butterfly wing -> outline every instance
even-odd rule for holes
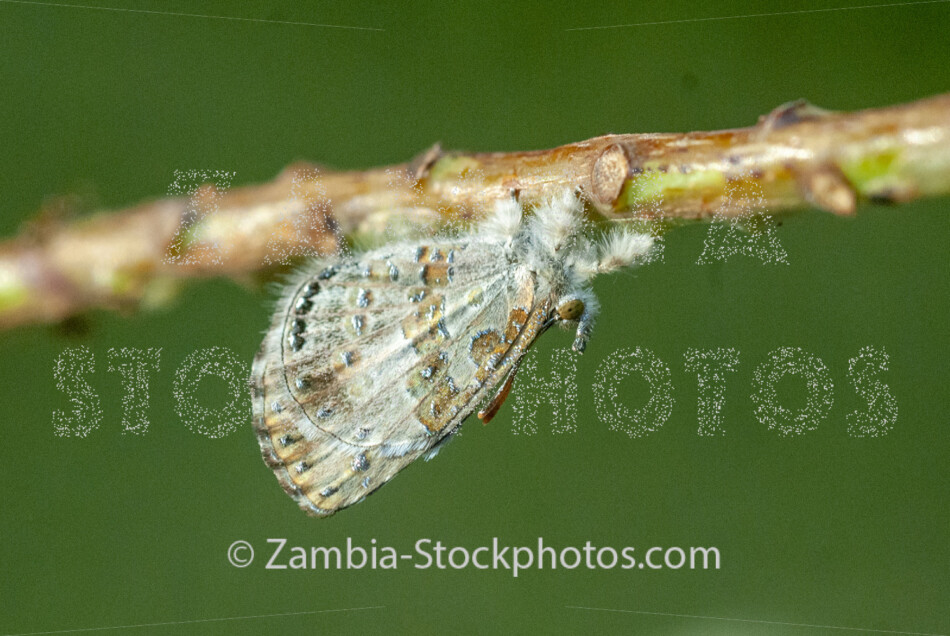
[[[551,308],[547,299],[536,302],[532,277],[520,274],[500,244],[471,238],[454,244],[396,244],[362,255],[357,261],[344,263],[313,262],[281,299],[273,324],[254,363],[252,378],[254,420],[265,461],[274,469],[282,485],[309,514],[326,515],[357,502],[451,435],[486,395],[513,368],[531,343],[547,326]]]

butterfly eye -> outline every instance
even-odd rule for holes
[[[585,308],[584,303],[578,299],[573,299],[565,302],[558,306],[556,311],[560,319],[566,321],[577,321],[583,313]]]

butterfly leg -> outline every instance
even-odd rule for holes
[[[584,310],[579,319],[574,341],[572,347],[573,350],[581,353],[585,350],[587,342],[593,330],[596,317],[599,312],[599,302],[591,290],[587,289],[583,289],[576,294],[577,298],[581,300],[584,304]]]
[[[516,363],[509,372],[504,381],[490,401],[477,415],[484,425],[488,424],[498,412],[509,394],[514,380],[515,375],[520,365]]]

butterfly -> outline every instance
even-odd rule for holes
[[[583,217],[583,201],[567,189],[547,199],[527,216],[513,197],[499,201],[484,222],[465,234],[423,242],[401,241],[339,261],[313,260],[288,284],[251,371],[254,425],[265,462],[274,470],[281,485],[307,514],[324,517],[362,500],[419,457],[432,457],[474,411],[485,424],[497,413],[508,394],[521,359],[538,337],[554,324],[576,326],[573,349],[583,352],[599,307],[589,283],[593,276],[647,260],[653,241],[652,236],[618,228],[594,240]]]

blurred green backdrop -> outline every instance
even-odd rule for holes
[[[131,316],[95,313],[79,336],[51,326],[0,333],[0,600],[0,634],[383,606],[378,609],[137,628],[134,633],[322,633],[336,630],[427,633],[445,629],[489,633],[502,624],[514,632],[632,631],[656,634],[807,634],[827,629],[569,608],[580,607],[928,633],[950,632],[950,550],[947,331],[950,203],[946,198],[893,208],[865,206],[854,220],[812,211],[786,217],[778,231],[791,265],[767,267],[740,257],[719,266],[696,266],[707,228],[691,225],[668,236],[666,262],[596,282],[604,314],[587,353],[578,362],[579,416],[576,434],[513,435],[510,404],[488,427],[473,425],[435,461],[411,468],[370,500],[328,520],[307,519],[285,495],[262,462],[249,424],[223,440],[201,439],[184,428],[171,400],[174,372],[189,353],[201,347],[226,346],[250,362],[269,318],[267,297],[225,280],[192,286],[170,310]],[[380,28],[370,31],[0,2],[0,236],[12,235],[49,194],[81,193],[98,206],[120,207],[165,193],[177,168],[235,170],[237,185],[268,180],[293,160],[309,159],[340,168],[363,168],[406,160],[436,141],[460,150],[540,149],[609,132],[687,131],[749,125],[776,105],[802,96],[825,108],[847,110],[909,101],[950,90],[950,4],[936,3],[705,21],[700,18],[836,8],[836,0],[713,3],[445,2],[413,3],[169,2],[110,0],[109,7]],[[423,536],[460,546],[535,544],[540,535],[548,545],[717,546],[723,555],[720,571],[529,570],[514,579],[508,571],[451,570],[265,571],[266,538],[283,537],[296,546],[380,543],[407,552]],[[648,346],[672,368],[676,403],[670,420],[651,436],[632,440],[608,429],[595,415],[592,386],[598,365],[617,347]],[[835,407],[817,431],[783,440],[753,418],[752,369],[780,345],[801,347],[825,360],[835,384]],[[866,344],[886,349],[892,360],[886,379],[899,403],[899,421],[890,436],[864,440],[848,438],[845,416],[862,403],[847,378],[847,362]],[[102,397],[106,419],[87,440],[54,437],[51,411],[69,406],[53,382],[53,362],[66,347],[86,344],[97,357],[91,383]],[[729,378],[723,439],[697,436],[696,377],[683,369],[687,348],[739,348],[740,370]],[[109,347],[162,347],[161,369],[152,380],[149,434],[121,435],[121,384],[105,367]],[[225,551],[238,538],[257,547],[259,561],[245,570],[229,566]],[[543,338],[536,351],[543,366],[571,337],[560,332]],[[636,379],[620,386],[632,408],[646,395]],[[664,21],[685,21],[582,32],[570,28]],[[211,379],[203,395],[212,404],[226,392]],[[803,396],[790,381],[782,398],[792,405]]]

